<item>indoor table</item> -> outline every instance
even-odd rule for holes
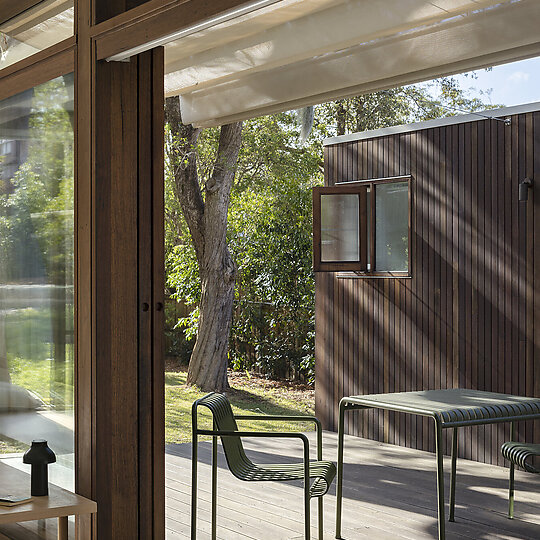
[[[452,440],[449,521],[454,521],[455,489],[457,450],[457,429],[461,427],[506,422],[512,422],[511,426],[510,441],[514,436],[514,422],[540,418],[540,398],[525,397],[466,389],[443,389],[422,391],[365,395],[344,397],[340,402],[339,411],[338,443],[337,494],[336,527],[336,538],[341,538],[342,493],[343,483],[343,466],[344,420],[345,412],[352,410],[377,408],[429,417],[434,420],[436,452],[438,516],[438,540],[445,540],[445,524],[442,429],[453,428]]]
[[[49,496],[34,496],[30,501],[16,506],[8,507],[0,506],[0,525],[4,524],[53,518],[58,518],[58,540],[68,540],[68,516],[73,515],[93,514],[97,512],[97,504],[93,501],[49,483]],[[0,490],[2,494],[18,496],[30,496],[30,475],[0,462]]]

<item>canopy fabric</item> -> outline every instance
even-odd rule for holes
[[[540,19],[540,2],[536,0],[255,0],[216,18],[178,31],[174,36],[164,36],[160,43],[165,43],[165,91],[167,96],[180,95],[183,121],[201,127],[214,126],[239,120],[451,74],[540,55],[540,34],[537,23]],[[46,0],[0,26],[0,69],[73,35],[73,0]],[[147,49],[157,45],[149,42]]]
[[[166,71],[165,90],[167,96],[180,95],[183,121],[201,127],[206,127],[363,93],[534,56],[540,55],[540,35],[537,22],[540,18],[540,3],[536,0],[352,0],[284,0],[267,3],[264,7],[174,40],[165,46]]]

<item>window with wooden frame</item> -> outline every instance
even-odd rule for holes
[[[408,277],[410,272],[411,202],[410,175],[340,183],[329,187],[317,187],[313,189],[313,241],[314,271],[322,271],[353,272],[353,275],[375,277]]]

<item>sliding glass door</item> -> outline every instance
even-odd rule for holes
[[[34,439],[46,439],[57,456],[57,464],[50,468],[50,480],[69,489],[74,489],[74,187],[73,75],[66,75],[0,101],[0,460],[17,467],[22,465],[21,454]]]

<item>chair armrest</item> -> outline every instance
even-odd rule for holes
[[[279,420],[297,422],[315,422],[317,438],[317,459],[322,461],[322,425],[318,418],[314,416],[308,416],[294,415],[290,416],[276,415],[235,415],[235,419],[240,420],[260,420],[264,421],[273,420]]]
[[[314,422],[317,426],[321,426],[320,420],[314,416],[290,415],[292,416],[278,415],[266,415],[262,414],[260,415],[234,415],[235,419],[242,420],[264,420],[262,421],[271,420],[279,420],[303,422]]]
[[[274,438],[298,438],[305,442],[305,444],[309,445],[309,440],[305,434],[296,432],[276,432],[254,431],[233,431],[211,430],[205,430],[199,429],[198,432],[200,435],[233,437],[251,437]]]
[[[304,459],[303,457],[305,478],[307,478],[309,484],[309,441],[306,435],[302,433],[292,432],[264,432],[242,431],[231,431],[209,430],[198,430],[198,434],[203,435],[226,437],[237,437],[260,438],[296,438],[301,440],[303,444],[304,454]]]

